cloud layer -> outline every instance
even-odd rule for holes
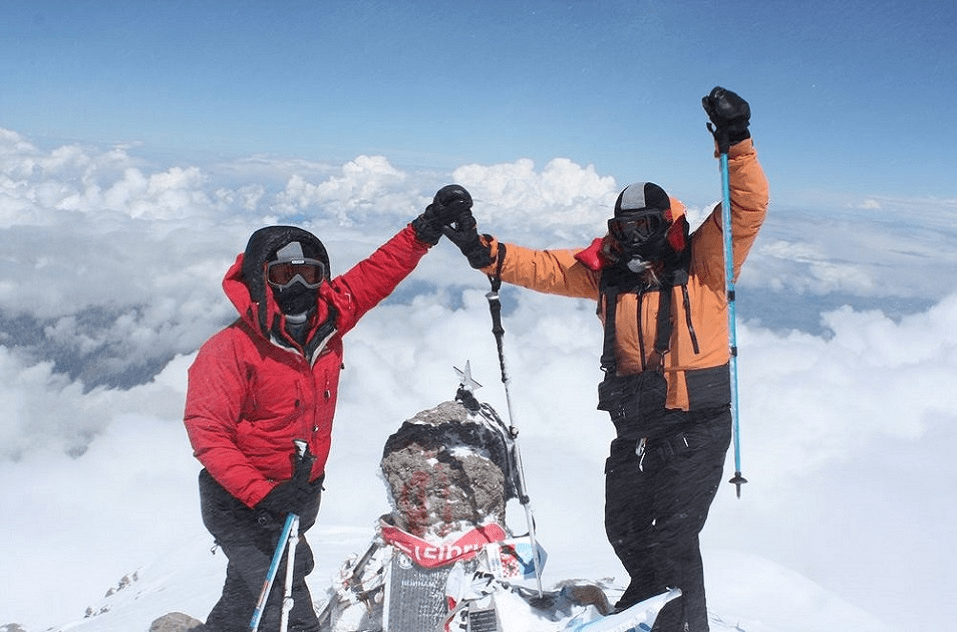
[[[0,395],[6,413],[0,421],[0,492],[14,517],[3,546],[15,551],[41,548],[31,525],[65,514],[83,546],[58,546],[35,568],[17,556],[0,555],[0,576],[26,575],[25,587],[50,580],[51,566],[73,565],[95,584],[112,582],[167,544],[159,529],[154,544],[120,542],[106,524],[148,533],[155,523],[195,530],[194,462],[180,424],[187,366],[198,344],[235,316],[219,286],[222,275],[253,230],[269,222],[297,223],[321,236],[330,251],[335,274],[344,271],[420,212],[440,185],[457,181],[472,191],[480,229],[536,247],[581,245],[600,233],[621,183],[567,160],[462,166],[448,174],[398,168],[383,156],[360,156],[342,165],[257,157],[230,164],[156,165],[138,156],[136,148],[69,145],[42,150],[13,131],[0,131]],[[863,210],[839,208],[827,216],[774,208],[742,276],[739,336],[745,487],[739,502],[728,485],[720,494],[704,537],[706,546],[743,549],[787,565],[870,611],[892,606],[932,621],[957,615],[947,597],[954,589],[955,554],[926,544],[956,522],[952,490],[957,400],[957,301],[953,281],[957,257],[944,245],[956,235],[952,201],[878,201]],[[443,241],[391,299],[374,311],[350,335],[323,521],[331,525],[369,525],[385,505],[375,470],[384,440],[402,420],[453,395],[457,381],[451,367],[470,361],[483,399],[507,412],[486,302],[487,280],[468,266],[452,245]],[[573,558],[582,541],[601,541],[602,465],[612,429],[594,406],[600,333],[592,304],[505,288],[506,357],[529,483],[541,528],[554,558]],[[0,621],[21,616],[28,594],[0,600]],[[712,200],[686,200],[693,223],[701,220]],[[614,556],[599,547],[596,555],[614,569]],[[80,573],[66,573],[61,580],[72,589]],[[925,586],[919,595],[902,587]]]

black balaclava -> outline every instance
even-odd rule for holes
[[[628,186],[620,194],[616,202],[613,220],[608,221],[613,240],[613,253],[617,258],[619,263],[635,273],[644,272],[652,263],[666,259],[670,252],[667,237],[671,225],[670,212],[670,198],[660,186],[649,182],[639,182]],[[617,234],[611,227],[614,221],[640,220],[647,223],[648,228],[643,231],[635,231],[626,237]]]

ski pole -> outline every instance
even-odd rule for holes
[[[708,126],[718,141],[722,186],[722,224],[726,290],[728,306],[728,318],[730,361],[731,406],[735,467],[734,476],[728,481],[736,486],[736,496],[740,498],[742,484],[748,482],[742,475],[741,461],[737,366],[736,320],[731,213],[729,162],[728,155],[730,144],[726,132],[717,134],[709,122]]]
[[[490,279],[492,290],[486,294],[489,304],[493,325],[492,331],[495,336],[499,359],[502,383],[504,387],[509,418],[509,431],[514,440],[519,432],[514,424],[514,418],[509,386],[509,379],[504,356],[504,330],[501,319],[501,304],[498,291],[501,285],[500,270]],[[523,466],[520,452],[516,440],[513,445],[517,479],[516,483],[519,500],[525,510],[526,520],[532,552],[533,563],[539,597],[543,597],[542,575],[535,532],[535,525],[525,481]],[[500,246],[499,257],[500,267],[504,252],[504,248]]]
[[[299,539],[299,516],[293,514],[293,524],[288,537],[287,562],[284,591],[284,596],[281,615],[280,632],[287,632],[290,613],[294,605],[294,599],[292,595],[292,590],[294,574],[294,568],[296,549]]]
[[[267,599],[273,585],[286,546],[290,539],[291,534],[295,532],[295,537],[298,542],[298,532],[299,516],[293,513],[288,513],[269,567],[250,625],[251,632],[257,632],[261,621]],[[291,561],[287,566],[287,582],[289,578],[292,567]],[[283,608],[283,614],[285,619],[285,602]],[[290,557],[294,556],[294,551],[290,552]]]
[[[257,632],[265,607],[266,602],[273,585],[283,553],[288,543],[288,555],[281,618],[281,632],[286,632],[288,621],[288,615],[294,603],[292,596],[292,584],[294,569],[295,551],[299,538],[299,516],[293,512],[289,512],[286,517],[285,522],[275,549],[250,625],[251,632]],[[309,452],[307,442],[300,439],[294,440],[296,458],[295,477],[300,471],[307,472],[311,471],[312,456]]]

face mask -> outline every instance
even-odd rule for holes
[[[630,212],[624,212],[608,221],[608,230],[615,239],[621,243],[632,243],[639,244],[654,240],[659,235],[666,231],[667,225],[662,216],[662,212],[655,209]]]
[[[668,226],[659,210],[645,210],[641,211],[624,213],[608,221],[609,232],[614,241],[614,247],[619,261],[626,265],[632,272],[640,272],[646,269],[652,261],[659,260],[666,254],[667,243],[666,238]]]
[[[281,288],[273,288],[274,296],[281,311],[285,314],[301,314],[309,312],[316,307],[318,292],[318,286],[314,288],[309,288],[298,280],[288,284]]]
[[[613,238],[609,240],[608,251],[609,258],[635,273],[642,273],[657,263],[665,260],[669,253],[668,245],[666,240],[663,236],[650,241],[640,242],[619,242]]]

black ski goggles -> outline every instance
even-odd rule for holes
[[[666,226],[662,212],[657,209],[647,209],[639,211],[627,212],[608,220],[608,230],[612,237],[620,243],[641,243],[649,240],[663,232]]]
[[[310,289],[318,288],[326,278],[327,274],[326,266],[323,262],[312,259],[295,259],[290,261],[274,261],[267,264],[266,279],[270,285],[278,289],[284,289],[292,285],[297,279],[306,287]]]

